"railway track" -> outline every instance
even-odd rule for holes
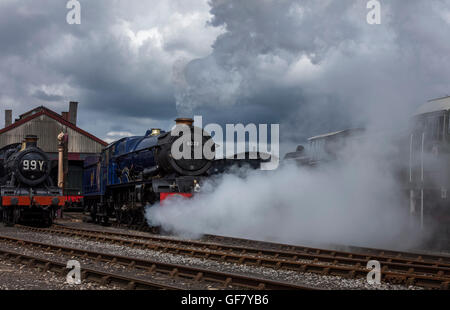
[[[245,276],[236,274],[214,271],[207,269],[160,262],[104,253],[82,249],[62,246],[0,235],[0,241],[16,245],[53,252],[62,255],[67,255],[71,257],[77,257],[81,259],[88,259],[98,262],[104,262],[123,266],[134,269],[142,270],[146,272],[150,278],[155,274],[162,274],[167,276],[172,279],[180,278],[190,280],[196,283],[213,283],[220,284],[218,288],[231,288],[269,290],[316,290],[317,288],[298,285],[279,281],[275,281],[262,278]],[[83,272],[83,279],[90,276],[100,280],[102,284],[112,281],[119,283],[127,283],[125,288],[132,289],[144,288],[171,289],[183,289],[176,286],[170,286],[155,282],[108,273],[92,269],[82,268]],[[42,265],[50,262],[50,266],[56,266],[57,269],[65,268],[64,264],[40,258],[37,256],[29,256],[2,250],[0,250],[0,255],[4,252],[28,261]]]
[[[103,271],[97,270],[90,268],[83,268],[82,275],[83,280],[96,282],[104,285],[113,284],[120,286],[127,289],[131,289],[172,290],[177,290],[177,287],[163,284],[151,281],[147,281],[131,277]],[[66,276],[68,271],[65,264],[57,261],[46,259],[33,255],[26,255],[17,252],[0,249],[0,256],[4,259],[12,261],[15,263],[23,264],[29,267],[34,267],[39,269],[40,271],[44,272],[51,271]]]
[[[205,234],[204,238],[212,242],[221,242],[225,241],[229,242],[233,242],[245,245],[246,244],[257,244],[263,247],[280,250],[305,252],[310,253],[317,253],[328,254],[337,252],[345,256],[357,257],[359,255],[364,257],[369,256],[385,257],[392,260],[399,259],[417,261],[435,264],[445,264],[450,265],[450,256],[435,255],[429,254],[406,252],[382,249],[352,246],[345,246],[352,250],[352,252],[321,249],[310,247],[300,246],[278,243],[253,240],[231,237],[213,235]]]
[[[450,255],[448,256],[418,253],[381,249],[352,246],[344,246],[347,248],[352,250],[352,252],[331,250],[302,246],[256,240],[216,235],[207,234],[203,235],[203,240],[219,243],[230,243],[239,244],[245,247],[249,246],[280,251],[291,251],[306,253],[319,254],[334,255],[334,253],[347,257],[362,257],[362,258],[370,256],[385,257],[389,260],[402,259],[410,261],[421,261],[436,264],[446,264],[450,265]],[[129,229],[145,232],[152,233],[152,229],[147,226],[126,225],[122,224],[112,223],[113,227]]]
[[[344,252],[315,249],[300,247],[303,251],[296,249],[294,251],[274,250],[197,241],[185,240],[154,236],[144,236],[123,233],[92,230],[62,226],[57,226],[47,229],[24,227],[30,230],[68,236],[76,236],[96,241],[108,242],[121,245],[165,252],[175,254],[248,265],[315,273],[325,275],[330,275],[353,278],[358,277],[366,277],[369,271],[366,267],[367,262],[371,260],[378,260],[382,266],[382,279],[390,283],[422,286],[428,288],[449,289],[450,279],[450,265],[439,261],[428,261],[398,257],[391,257],[376,255],[366,255]]]

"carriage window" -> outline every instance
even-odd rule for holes
[[[450,118],[449,120],[450,115],[447,115],[446,119],[447,117],[447,136],[450,136]]]
[[[415,119],[415,122],[413,126],[414,126],[414,130],[418,132],[422,132],[426,130],[426,119],[425,119],[421,117]],[[449,129],[450,131],[450,128]]]
[[[443,116],[439,116],[438,128],[436,129],[438,130],[437,135],[438,140],[441,141],[443,139],[444,123],[444,116],[442,115]]]
[[[309,144],[309,149],[308,151],[310,152],[310,156],[312,160],[315,160],[316,156],[315,147],[315,141],[310,141]]]
[[[311,151],[313,160],[317,161],[325,159],[324,158],[325,153],[324,155],[325,140],[323,139],[319,139],[311,142]]]
[[[444,116],[442,115],[438,116],[428,117],[423,120],[424,126],[423,125],[423,130],[429,138],[429,139],[436,140],[442,140],[443,136],[444,128]]]
[[[431,132],[430,132],[432,139],[440,141],[443,137],[444,119],[443,114],[442,116],[434,117],[429,119],[429,120],[431,124]]]

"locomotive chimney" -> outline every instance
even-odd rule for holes
[[[71,101],[70,103],[69,110],[69,122],[75,125],[76,125],[77,121],[77,116],[78,102]]]
[[[11,125],[12,125],[12,110],[5,110],[5,127],[7,127]]]
[[[37,147],[37,145],[38,137],[35,135],[27,135],[25,138],[25,142],[26,148],[33,147]]]
[[[192,126],[194,121],[192,118],[177,118],[175,121],[177,125],[181,125],[182,124],[190,126]]]

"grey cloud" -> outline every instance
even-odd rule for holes
[[[314,134],[348,127],[381,126],[405,119],[418,104],[447,92],[450,64],[447,57],[450,45],[446,39],[449,34],[449,23],[438,14],[450,7],[450,1],[408,1],[408,5],[401,1],[382,1],[382,25],[374,26],[366,24],[366,1],[229,1],[211,0],[212,25],[225,27],[227,31],[216,39],[212,55],[188,63],[183,73],[185,82],[177,85],[177,105],[181,111],[204,111],[206,106],[218,115],[231,114],[235,111],[245,111],[242,106],[258,106],[268,111],[269,119],[278,118],[285,129],[281,134],[287,139],[299,139]],[[308,57],[310,64],[295,71],[302,57]],[[248,120],[256,115],[246,114]],[[307,72],[312,67],[317,73]]]
[[[37,98],[41,100],[48,101],[61,101],[65,98],[64,97],[59,95],[49,94],[42,90],[36,90],[33,94],[32,96]]]
[[[105,136],[107,131],[115,128],[117,123],[124,124],[126,119],[135,117],[162,121],[175,118],[176,114],[171,75],[173,60],[182,56],[192,58],[200,56],[208,47],[202,47],[195,39],[183,36],[182,31],[189,33],[197,32],[198,40],[202,38],[209,39],[212,27],[206,25],[206,19],[198,14],[208,15],[207,4],[186,5],[184,1],[173,0],[156,3],[145,1],[133,1],[125,3],[120,1],[81,1],[82,25],[67,25],[65,1],[26,1],[18,0],[0,4],[0,38],[2,45],[0,52],[0,105],[15,108],[17,114],[41,104],[66,110],[67,100],[80,100],[80,125],[90,127],[83,111],[97,112],[108,121],[106,128],[92,128],[96,135]],[[153,37],[144,31],[153,30],[163,38],[163,46],[157,46]],[[56,88],[63,91],[64,96],[47,92],[45,88]],[[193,21],[183,20],[184,14]]]
[[[179,0],[163,1],[82,1],[82,24],[78,26],[68,25],[65,21],[65,1],[33,1],[17,0],[0,3],[0,104],[5,107],[13,102],[21,112],[41,104],[65,110],[68,100],[80,100],[80,124],[103,138],[108,131],[144,131],[148,120],[168,126],[176,115],[201,114],[207,122],[229,123],[234,122],[280,123],[282,139],[298,141],[310,135],[343,128],[364,126],[369,122],[377,126],[395,122],[425,100],[448,93],[450,74],[449,20],[443,14],[450,6],[450,0],[437,0],[387,1],[382,2],[382,26],[373,26],[366,24],[366,1],[220,0],[189,2]],[[92,115],[103,119],[102,126],[96,127]],[[55,94],[45,89],[59,89]]]

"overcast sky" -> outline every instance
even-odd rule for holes
[[[81,0],[81,25],[69,25],[66,21],[66,0],[0,0],[0,109],[13,108],[14,117],[41,104],[58,112],[66,111],[70,100],[79,101],[79,126],[103,139],[111,140],[127,134],[144,134],[147,128],[156,127],[169,128],[177,116],[203,115],[205,122],[236,123],[279,123],[282,141],[299,141],[309,136],[330,131],[373,124],[383,126],[409,114],[419,105],[429,99],[450,94],[450,0],[381,0],[381,25],[368,25],[366,0],[210,0]]]

